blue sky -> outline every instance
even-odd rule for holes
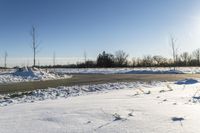
[[[200,0],[0,0],[0,57],[1,63],[4,51],[8,52],[9,56],[8,60],[11,65],[20,65],[31,64],[32,51],[30,47],[31,43],[31,38],[29,33],[32,25],[35,25],[37,29],[38,39],[41,45],[38,55],[38,59],[41,64],[51,64],[53,53],[55,50],[59,63],[66,63],[80,61],[83,56],[84,51],[86,51],[88,58],[94,59],[98,54],[104,50],[113,53],[119,49],[127,52],[132,57],[138,57],[149,54],[156,55],[171,56],[169,44],[169,36],[170,34],[174,35],[177,40],[177,44],[180,52],[189,51],[189,52],[200,47]]]

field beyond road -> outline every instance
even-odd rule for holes
[[[41,89],[54,88],[60,86],[68,86],[81,85],[98,84],[112,82],[129,82],[142,81],[146,82],[155,81],[172,81],[184,79],[189,78],[200,78],[200,74],[110,74],[106,75],[100,74],[75,74],[77,75],[73,75],[73,77],[69,79],[50,80],[44,81],[24,82],[19,83],[1,84],[0,87],[0,94],[4,94],[18,92],[30,91],[32,90]]]

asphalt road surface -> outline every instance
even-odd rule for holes
[[[46,89],[50,87],[66,86],[83,85],[94,84],[98,84],[112,82],[127,82],[142,81],[146,82],[155,81],[172,81],[184,79],[189,78],[200,78],[200,74],[110,74],[106,75],[100,74],[77,74],[72,77],[73,78],[68,79],[50,80],[46,81],[42,81],[26,82],[18,83],[4,84],[0,85],[0,94],[5,94],[9,93],[20,92],[29,91],[37,89]]]

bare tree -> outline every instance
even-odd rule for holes
[[[197,61],[197,64],[199,67],[200,63],[200,48],[196,49],[193,53],[193,55],[196,61]]]
[[[139,58],[139,56],[136,60],[136,66],[142,66],[142,59]]]
[[[156,65],[160,65],[162,61],[163,57],[159,55],[155,55],[154,57],[153,55],[153,58],[155,62]]]
[[[185,66],[187,66],[188,63],[191,59],[191,57],[188,52],[183,52],[180,56],[182,61],[183,61]]]
[[[36,66],[36,54],[38,53],[39,43],[37,41],[36,34],[36,30],[35,26],[32,26],[30,36],[31,34],[32,39],[32,43],[31,47],[33,51],[33,66]]]
[[[84,62],[86,65],[87,59],[87,54],[84,50]]]
[[[133,56],[132,61],[131,65],[132,63],[132,67],[135,67],[137,63],[136,58],[135,59]]]
[[[151,67],[153,64],[153,60],[152,56],[148,55],[149,56],[144,56],[142,62],[142,64],[146,67]]]
[[[118,51],[116,51],[115,54],[115,59],[116,63],[118,66],[122,66],[127,65],[127,63],[128,53],[127,55],[124,51],[120,50]]]
[[[56,62],[56,53],[54,51],[53,56],[53,66],[55,66]]]
[[[4,67],[7,68],[7,59],[8,55],[7,51],[5,51],[4,58]]]
[[[167,59],[159,55],[154,55],[156,56],[153,56],[154,63],[158,66],[160,66],[165,64]]]
[[[177,55],[178,49],[177,47],[176,49],[176,44],[175,46],[176,41],[174,37],[172,35],[170,38],[170,44],[172,51],[173,60],[174,70],[175,70],[177,61],[178,53]]]

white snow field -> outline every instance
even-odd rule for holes
[[[28,68],[22,68],[17,70],[15,69],[9,71],[1,72],[0,73],[0,84],[8,83],[19,82],[25,82],[39,80],[49,80],[65,78],[70,78],[71,76],[65,74],[61,75],[56,74],[52,73],[50,73],[50,72],[35,68],[34,69]]]
[[[78,86],[69,88],[65,87],[61,87],[56,89],[41,90],[37,93],[30,94],[32,95],[32,103],[26,103],[26,96],[21,96],[18,100],[20,104],[13,103],[0,107],[0,132],[3,133],[91,133],[95,132],[102,133],[199,133],[200,131],[199,124],[200,126],[200,84],[198,80],[192,79],[186,79],[186,80],[174,82],[158,82],[142,83],[138,82],[132,83],[115,83],[86,86]],[[7,96],[8,100],[13,98]],[[66,94],[64,90],[69,90]],[[65,94],[69,96],[61,96]],[[38,96],[41,98],[39,102]]]
[[[69,68],[65,68],[51,69],[48,71],[52,71],[52,70],[60,74],[199,74],[200,72],[200,67],[179,67],[174,70],[173,68],[165,67],[157,67],[159,68],[153,67],[148,67],[144,68],[75,68],[77,69]]]

